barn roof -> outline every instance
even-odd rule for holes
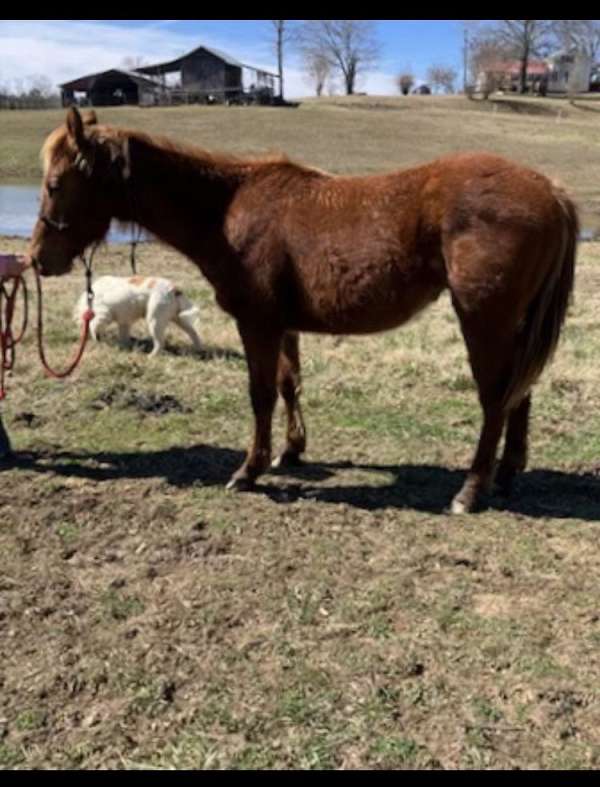
[[[247,68],[251,70],[272,76],[277,77],[278,75],[257,67],[245,64],[234,58],[221,50],[204,46],[200,46],[182,56],[173,60],[147,66],[142,66],[137,69],[140,73],[156,75],[163,74],[179,70],[183,61],[201,51],[208,52],[224,62],[228,65],[240,68]]]
[[[78,91],[89,91],[100,78],[113,74],[124,76],[130,79],[140,86],[154,87],[152,88],[160,87],[160,83],[156,80],[150,78],[135,71],[131,71],[124,69],[111,69],[82,77],[59,85],[62,89]]]

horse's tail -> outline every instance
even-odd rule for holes
[[[552,266],[544,282],[529,307],[518,337],[517,352],[503,402],[505,409],[513,409],[526,396],[546,365],[551,359],[556,348],[570,302],[574,284],[576,251],[579,232],[579,224],[576,207],[572,201],[562,189],[555,187],[554,194],[560,209],[561,234],[559,246]]]

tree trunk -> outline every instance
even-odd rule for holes
[[[284,22],[280,21],[277,28],[277,52],[278,64],[279,86],[279,98],[283,101],[283,44]]]
[[[527,75],[529,56],[529,47],[527,43],[524,48],[521,60],[520,69],[520,93],[524,95],[527,91]]]
[[[355,72],[355,68],[351,67],[344,73],[345,82],[346,84],[346,95],[353,95],[356,75]]]

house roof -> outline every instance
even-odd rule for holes
[[[513,75],[518,75],[521,69],[521,65],[520,61],[497,61],[487,66],[485,70],[488,71]],[[528,62],[527,70],[527,74],[531,76],[542,76],[548,73],[549,69],[548,65],[542,61],[532,61]]]
[[[63,89],[79,91],[87,91],[91,89],[95,83],[101,78],[113,74],[124,76],[135,82],[138,85],[156,88],[161,86],[159,82],[149,77],[136,72],[123,69],[110,69],[108,70],[81,77],[72,81],[60,84],[59,87]]]
[[[147,66],[142,66],[137,69],[140,73],[157,75],[179,70],[183,61],[201,51],[208,52],[224,62],[228,65],[240,68],[247,68],[265,74],[276,77],[279,75],[241,62],[221,50],[201,45],[188,53],[173,60]]]

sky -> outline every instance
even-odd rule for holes
[[[182,55],[202,44],[223,50],[240,61],[276,72],[276,59],[268,42],[271,24],[269,20],[0,20],[0,86],[28,86],[34,76],[43,75],[55,85],[91,73],[121,66],[125,57],[140,57],[147,63],[156,63]],[[381,57],[377,65],[357,83],[357,90],[380,95],[396,93],[395,76],[409,67],[419,82],[425,81],[427,69],[433,63],[453,66],[462,76],[462,23],[458,20],[373,20],[381,46]],[[311,86],[306,81],[296,54],[290,51],[284,65],[285,96],[289,98],[297,98],[311,94]],[[341,92],[341,82],[336,88]]]

